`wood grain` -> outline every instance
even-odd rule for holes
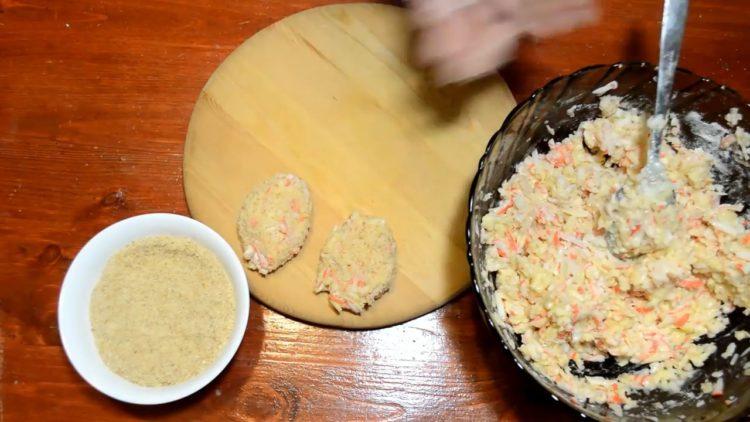
[[[252,188],[277,173],[294,173],[307,182],[312,193],[314,208],[310,233],[299,255],[266,277],[246,269],[251,295],[273,309],[307,322],[347,328],[374,328],[397,324],[434,310],[467,288],[470,282],[464,229],[467,216],[467,195],[478,161],[498,123],[516,104],[504,81],[497,76],[459,89],[439,90],[430,85],[424,75],[409,64],[410,29],[404,9],[381,4],[348,4],[313,8],[283,19],[245,41],[214,71],[195,104],[185,143],[184,170],[185,193],[191,215],[216,230],[242,255],[235,223],[245,196]],[[342,222],[354,211],[384,218],[393,231],[398,247],[398,273],[390,290],[362,315],[334,311],[325,294],[313,295],[319,255],[333,226]]]
[[[246,337],[233,363],[218,379],[195,396],[171,405],[145,408],[129,406],[109,400],[84,383],[68,363],[60,347],[55,312],[60,282],[73,256],[93,233],[126,216],[155,211],[187,213],[181,185],[182,148],[191,110],[203,84],[219,63],[239,44],[261,28],[297,11],[327,2],[318,0],[260,1],[219,0],[99,1],[0,0],[0,252],[0,299],[4,360],[0,384],[4,420],[129,420],[159,417],[170,420],[333,419],[567,420],[576,417],[520,372],[481,322],[471,291],[435,312],[397,327],[367,332],[339,331],[301,324],[254,304]],[[519,100],[550,78],[589,64],[631,59],[655,60],[660,5],[656,0],[603,0],[604,22],[555,39],[525,44],[516,63],[502,73]],[[750,25],[744,0],[695,0],[692,4],[684,48],[683,65],[750,95],[747,67],[750,62]]]

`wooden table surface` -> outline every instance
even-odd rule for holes
[[[129,216],[156,211],[187,213],[181,181],[182,147],[194,100],[211,72],[242,41],[265,26],[294,12],[328,2],[316,0],[210,0],[0,0],[0,310],[1,326],[0,395],[3,419],[108,420],[158,417],[181,420],[212,419],[400,419],[411,418],[537,420],[553,416],[563,421],[577,415],[552,399],[528,377],[522,374],[482,322],[471,291],[435,312],[397,327],[363,332],[324,329],[290,320],[254,302],[246,336],[230,367],[216,380],[192,397],[170,405],[151,407],[130,406],[108,399],[84,383],[69,364],[63,352],[57,330],[56,306],[61,280],[74,255],[91,236],[109,224]],[[602,0],[603,22],[554,39],[524,44],[517,62],[502,72],[519,100],[551,78],[589,64],[656,58],[660,4],[654,0]],[[750,96],[750,21],[745,0],[693,0],[683,50],[682,65],[737,89],[746,97]]]

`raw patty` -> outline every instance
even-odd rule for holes
[[[312,209],[312,200],[306,183],[297,176],[290,174],[276,174],[256,187],[249,193],[244,202],[238,218],[238,231],[243,250],[243,255],[249,268],[265,275],[279,268],[299,252],[309,232]]]
[[[334,227],[321,253],[316,284],[315,293],[328,292],[329,303],[340,313],[344,308],[358,315],[389,289],[396,274],[396,244],[391,231],[384,219],[375,217],[364,216],[355,212],[341,225]]]

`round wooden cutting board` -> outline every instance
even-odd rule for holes
[[[312,230],[300,254],[281,269],[265,277],[249,270],[247,275],[252,295],[279,312],[310,322],[348,328],[374,328],[400,323],[438,308],[466,288],[470,282],[465,252],[464,230],[469,186],[485,144],[515,103],[504,81],[496,79],[449,90],[434,90],[421,74],[408,65],[409,28],[404,9],[378,4],[350,4],[320,7],[290,16],[249,38],[221,64],[207,82],[195,106],[187,135],[184,158],[184,187],[191,215],[219,232],[241,254],[235,223],[243,199],[253,186],[278,172],[291,172],[305,179],[311,189],[314,203]],[[398,275],[392,288],[360,317],[347,312],[338,315],[327,301],[327,294],[313,295],[319,253],[332,227],[343,221],[354,211],[386,218],[398,243]]]

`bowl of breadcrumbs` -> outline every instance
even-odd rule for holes
[[[73,261],[63,281],[58,308],[59,329],[64,349],[74,368],[92,387],[113,398],[134,404],[159,404],[178,400],[203,388],[225,368],[236,352],[245,332],[249,311],[249,296],[246,278],[241,263],[227,242],[206,225],[187,217],[171,214],[146,214],[121,221],[101,231],[86,244]]]

